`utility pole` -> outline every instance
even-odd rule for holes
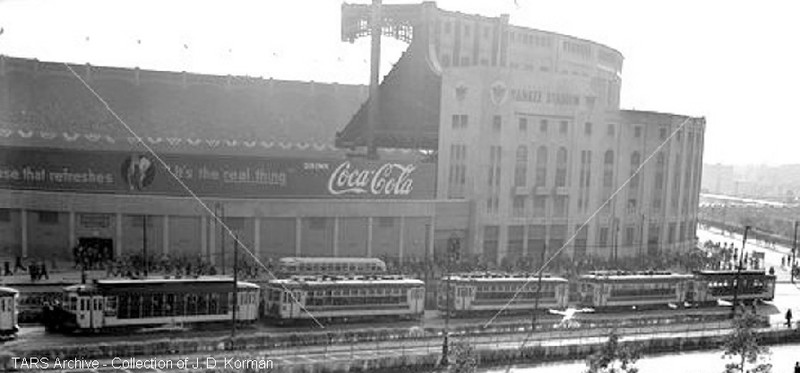
[[[220,239],[221,255],[221,259],[222,275],[225,275],[225,258],[226,260],[225,239],[226,231],[224,207],[223,205],[219,204],[219,218],[222,223],[220,226]]]
[[[798,230],[798,226],[800,222],[796,220],[794,224],[794,233],[792,253],[791,262],[789,267],[790,273],[790,278],[792,283],[796,282],[795,281],[794,276],[794,268],[797,248]]]
[[[446,308],[445,327],[442,350],[442,355],[441,366],[449,366],[449,361],[448,357],[449,351],[448,339],[449,335],[450,307],[450,270],[449,272],[451,254],[448,246],[448,250],[445,263],[446,278],[445,282],[446,304]]]
[[[539,271],[538,275],[536,296],[535,299],[534,308],[532,314],[532,319],[531,323],[532,327],[532,332],[535,331],[537,322],[537,314],[539,306],[540,296],[542,285],[542,281],[544,268],[544,264],[546,259],[546,250],[547,246],[546,241],[542,251],[541,258],[541,262]]]
[[[730,318],[732,319],[735,317],[738,300],[738,296],[740,285],[741,280],[740,279],[742,268],[744,253],[744,251],[748,233],[752,226],[747,225],[744,232],[741,252],[739,252],[738,259],[738,266],[735,279],[733,303]]]
[[[238,237],[235,235],[234,239],[233,258],[234,256],[233,273],[233,295],[231,333],[232,342],[233,344],[233,339],[236,335],[237,310],[238,308],[238,241]]]
[[[143,213],[142,217],[143,227],[143,247],[142,251],[143,271],[145,279],[148,275],[148,270],[147,237],[147,215]]]

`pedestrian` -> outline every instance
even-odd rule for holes
[[[800,373],[800,362],[796,362],[794,369],[794,373]]]
[[[791,324],[792,314],[791,309],[788,309],[785,317],[787,321],[787,327],[790,328],[791,328]]]

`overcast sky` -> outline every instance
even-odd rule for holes
[[[800,1],[677,0],[663,1],[617,0],[441,0],[438,7],[448,10],[492,16],[508,12],[512,24],[576,36],[609,45],[624,54],[622,107],[707,117],[705,163],[750,164],[777,164],[800,163],[800,105],[798,91],[800,84]],[[367,84],[368,77],[368,39],[351,44],[340,42],[340,1],[330,0],[185,1],[181,0],[0,0],[0,54],[51,61],[62,61],[165,70],[272,77],[280,79]],[[384,74],[406,46],[396,40],[384,38]],[[386,4],[412,3],[406,0],[384,0]]]

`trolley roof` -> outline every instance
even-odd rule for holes
[[[18,294],[20,292],[15,289],[8,287],[0,286],[0,296],[13,296]]]
[[[383,260],[376,258],[345,257],[285,257],[278,260],[280,264],[306,264],[329,263],[342,264],[346,263],[363,264],[367,264],[371,263],[375,264],[386,265]]]
[[[693,278],[693,275],[689,274],[674,273],[667,271],[594,271],[580,276],[581,279],[586,280],[619,281],[644,282],[656,280],[661,280],[665,281],[674,280],[684,280]]]
[[[703,276],[714,276],[723,277],[736,276],[738,271],[738,275],[747,276],[756,276],[775,277],[775,275],[769,275],[763,270],[744,270],[739,271],[735,270],[703,270],[694,272],[698,275]]]
[[[129,291],[152,292],[177,291],[178,292],[208,292],[222,290],[222,291],[229,290],[234,278],[229,277],[207,276],[209,277],[185,278],[155,278],[133,279],[99,279],[90,284],[83,284],[68,286],[63,289],[66,291],[76,291],[80,292],[101,291]],[[238,281],[238,288],[252,288],[259,289],[258,285],[247,282]]]
[[[424,282],[420,280],[416,279],[399,276],[393,276],[385,275],[383,276],[294,276],[284,279],[278,279],[270,280],[268,284],[283,285],[333,286],[381,285],[389,285],[424,286]]]
[[[533,282],[538,281],[539,277],[537,274],[531,273],[507,273],[485,272],[473,272],[469,273],[458,273],[450,275],[449,281],[474,282],[498,283],[505,282]],[[559,277],[553,277],[548,274],[542,274],[542,282],[552,282],[565,283],[569,280]],[[448,276],[443,276],[441,280],[446,280]]]

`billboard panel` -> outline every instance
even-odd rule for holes
[[[34,190],[182,196],[188,196],[187,188],[202,197],[250,198],[344,198],[401,199],[434,199],[435,168],[433,164],[408,161],[389,161],[354,159],[300,159],[205,155],[169,154],[158,155],[170,169],[165,168],[154,156],[144,153],[84,151],[56,149],[0,147],[0,188]]]

